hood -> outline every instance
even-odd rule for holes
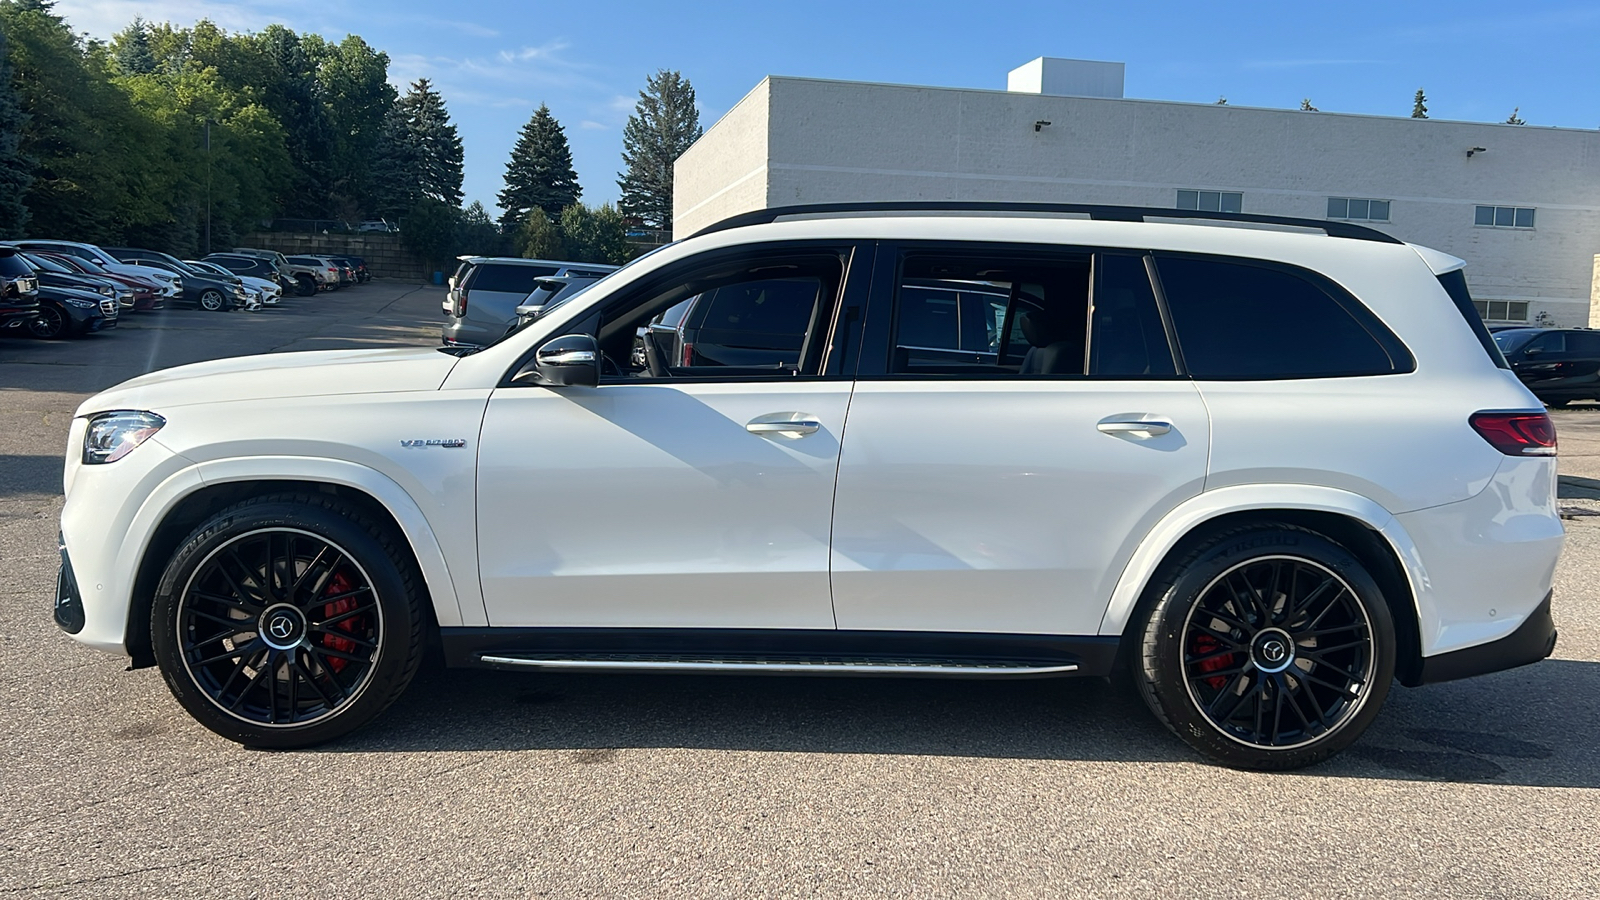
[[[336,350],[281,353],[228,358],[164,369],[123,382],[85,401],[76,411],[78,416],[117,409],[134,409],[158,412],[166,408],[218,402],[330,395],[437,390],[459,358],[428,348],[382,350]]]

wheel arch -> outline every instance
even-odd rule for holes
[[[1421,683],[1420,606],[1429,593],[1427,575],[1410,537],[1390,513],[1370,498],[1338,489],[1296,485],[1254,486],[1223,489],[1200,495],[1169,513],[1149,532],[1133,554],[1118,581],[1101,624],[1100,634],[1121,636],[1126,644],[1129,628],[1138,618],[1137,612],[1151,599],[1145,596],[1149,584],[1166,563],[1217,531],[1254,521],[1276,521],[1311,529],[1336,541],[1354,553],[1381,587],[1395,623],[1397,642],[1396,676],[1406,686]]]
[[[225,507],[254,496],[291,491],[328,493],[350,502],[404,537],[402,544],[421,574],[435,626],[462,624],[459,601],[443,552],[421,511],[401,487],[377,471],[352,463],[332,460],[257,458],[214,461],[197,466],[200,481],[194,488],[168,500],[152,518],[156,520],[137,562],[130,593],[124,644],[135,669],[155,664],[150,643],[150,615],[154,591],[168,560],[186,536],[204,520]]]

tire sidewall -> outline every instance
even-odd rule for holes
[[[223,512],[201,526],[173,555],[158,585],[152,604],[152,648],[162,675],[173,695],[194,718],[217,734],[248,746],[268,749],[305,747],[340,737],[362,726],[387,707],[408,680],[416,662],[409,658],[417,613],[395,561],[370,531],[329,508],[286,501],[274,501]],[[366,573],[376,593],[383,624],[376,664],[356,698],[347,701],[331,716],[297,726],[258,726],[230,715],[211,701],[194,681],[187,668],[178,632],[183,592],[199,567],[215,550],[246,534],[272,528],[291,528],[315,534],[344,549]]]
[[[70,332],[70,323],[65,312],[52,306],[41,305],[36,319],[29,323],[27,327],[30,335],[38,339],[53,340],[65,337]],[[43,327],[40,323],[46,322],[47,316],[52,324],[48,327]]]
[[[1326,759],[1355,741],[1378,714],[1392,682],[1396,656],[1396,633],[1388,604],[1374,578],[1354,555],[1341,545],[1321,535],[1297,527],[1264,525],[1235,531],[1205,546],[1179,569],[1170,573],[1142,622],[1138,682],[1145,700],[1181,739],[1215,760],[1239,768],[1272,770],[1298,768]],[[1256,559],[1285,556],[1302,558],[1331,570],[1348,585],[1371,624],[1372,679],[1358,709],[1312,742],[1298,747],[1278,749],[1253,746],[1224,735],[1194,703],[1185,677],[1183,641],[1190,612],[1205,590],[1224,572]]]
[[[223,296],[220,292],[208,289],[202,292],[197,303],[203,311],[221,311],[226,305]]]

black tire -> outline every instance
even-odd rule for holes
[[[1396,650],[1394,623],[1381,589],[1353,553],[1327,537],[1283,522],[1235,527],[1208,538],[1165,566],[1151,586],[1133,632],[1139,651],[1133,662],[1133,678],[1149,708],[1175,734],[1204,755],[1229,767],[1260,770],[1288,770],[1321,762],[1354,742],[1378,714],[1393,679]]]
[[[152,607],[152,647],[168,688],[189,713],[211,731],[247,746],[274,749],[304,748],[339,738],[371,721],[392,704],[410,683],[423,657],[429,618],[424,611],[421,581],[398,536],[339,499],[321,494],[277,494],[243,501],[217,513],[196,529],[172,556],[157,587]]]
[[[227,300],[222,293],[214,289],[207,289],[201,293],[197,302],[200,309],[213,312],[225,310],[227,306]]]
[[[296,292],[298,296],[311,296],[317,293],[317,286],[315,281],[310,275],[300,275],[295,280]]]
[[[49,340],[66,338],[72,334],[72,323],[64,311],[52,305],[41,303],[36,318],[29,322],[26,327],[30,335],[35,338]]]

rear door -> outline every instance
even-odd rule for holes
[[[839,629],[1095,635],[1117,577],[1143,534],[1170,509],[1202,490],[1210,424],[1196,389],[1177,369],[1143,255],[1031,246],[918,244],[885,249],[879,258],[858,376],[840,461],[832,553],[834,607]],[[934,281],[946,292],[976,294],[970,331],[951,322],[932,330],[928,321]],[[963,334],[978,337],[988,345],[965,350]]]

